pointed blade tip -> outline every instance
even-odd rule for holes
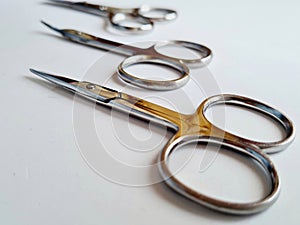
[[[62,30],[55,27],[51,25],[43,20],[40,20],[41,23],[47,27],[52,30],[60,33],[63,34],[63,31]]]
[[[36,75],[41,77],[46,75],[45,74],[45,73],[34,69],[32,68],[28,69],[31,70],[29,71]]]
[[[67,77],[56,75],[51,74],[40,71],[30,68],[29,70],[36,75],[45,79],[50,80],[48,81],[59,80],[61,82],[68,83],[68,84],[80,82],[77,80],[75,80]]]

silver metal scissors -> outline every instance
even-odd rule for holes
[[[280,181],[276,169],[274,165],[266,153],[274,153],[283,150],[293,141],[295,133],[294,127],[291,121],[282,113],[266,104],[250,98],[228,94],[212,96],[203,101],[194,114],[188,115],[184,114],[165,108],[161,106],[109,88],[85,81],[79,81],[65,77],[50,74],[31,69],[31,72],[72,92],[80,95],[96,102],[97,103],[127,112],[145,120],[153,121],[167,126],[175,131],[174,136],[170,139],[161,152],[158,161],[160,172],[167,185],[184,196],[196,202],[212,209],[227,213],[236,214],[250,214],[259,212],[265,210],[275,202],[279,194],[280,186]],[[269,177],[270,192],[260,200],[246,203],[229,202],[208,196],[203,194],[198,190],[193,189],[181,181],[174,175],[169,167],[168,162],[170,155],[181,147],[190,143],[211,144],[219,146],[245,156],[250,160],[257,162],[259,166]],[[258,142],[243,138],[225,131],[212,124],[205,116],[205,112],[209,107],[220,104],[228,104],[243,107],[254,110],[272,119],[276,122],[283,128],[285,135],[282,140],[274,142]]]
[[[168,41],[156,44],[148,48],[140,48],[115,42],[98,37],[79,31],[68,29],[59,29],[50,25],[44,21],[40,21],[45,25],[51,29],[61,34],[65,38],[72,41],[86,45],[106,50],[110,50],[117,53],[128,56],[118,67],[118,75],[122,80],[137,86],[154,90],[170,90],[178,88],[186,84],[190,78],[189,73],[189,67],[201,67],[206,65],[212,60],[212,53],[210,49],[203,45],[191,42],[174,40],[172,41]],[[130,73],[126,70],[128,67],[136,65],[141,63],[151,63],[169,67],[181,75],[179,78],[171,80],[158,80],[142,79]],[[157,51],[157,48],[168,45],[173,45],[189,49],[196,53],[197,53],[197,58],[191,59],[184,59],[172,57],[163,54]]]
[[[130,32],[143,32],[153,30],[154,22],[165,21],[169,21],[174,20],[177,16],[176,11],[170,9],[160,8],[152,8],[147,6],[143,6],[138,8],[120,8],[112,7],[101,5],[92,4],[85,2],[75,2],[55,0],[49,0],[49,3],[55,5],[62,6],[97,15],[104,17],[106,17],[108,22],[115,28],[119,30]]]

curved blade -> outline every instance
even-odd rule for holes
[[[46,3],[50,5],[59,6],[73,9],[84,12],[94,14],[99,16],[103,16],[107,17],[108,15],[108,10],[107,12],[108,7],[106,6],[100,5],[102,6],[95,4],[91,4],[83,1],[77,2],[66,1],[60,0],[48,0]]]
[[[40,22],[52,30],[59,33],[60,34],[64,37],[71,40],[75,42],[83,43],[84,44],[89,41],[93,40],[94,36],[93,38],[92,36],[79,31],[74,30],[70,29],[60,29],[49,24],[42,20]]]
[[[52,30],[57,32],[63,35],[64,35],[64,33],[62,29],[59,29],[49,24],[42,20],[40,20],[40,22]]]
[[[47,3],[50,4],[61,6],[72,7],[70,6],[74,5],[74,2],[69,1],[57,0],[48,0]]]

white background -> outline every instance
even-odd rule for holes
[[[214,53],[214,58],[208,69],[223,93],[234,93],[249,96],[269,103],[283,110],[294,122],[296,129],[299,123],[300,104],[299,97],[300,51],[299,10],[300,4],[296,1],[160,1],[113,1],[114,6],[135,6],[147,3],[156,6],[175,8],[180,14],[175,22],[156,25],[154,31],[146,35],[124,36],[112,34],[104,29],[104,20],[96,16],[46,5],[39,1],[1,1],[0,5],[1,33],[0,40],[1,140],[0,175],[0,224],[179,224],[299,224],[299,191],[300,185],[298,173],[300,169],[299,137],[285,152],[270,156],[281,174],[282,190],[278,201],[269,209],[261,214],[245,217],[228,216],[214,212],[190,202],[174,193],[161,183],[144,187],[134,187],[130,185],[121,185],[103,178],[89,167],[78,149],[78,137],[74,136],[73,97],[33,76],[28,70],[30,67],[67,75],[80,80],[106,52],[62,41],[39,23],[40,18],[59,27],[79,29],[109,39],[125,43],[145,41],[180,39],[202,43],[210,47]],[[254,136],[260,133],[264,126],[237,113],[233,116],[239,121],[247,134]],[[105,128],[110,129],[109,124],[128,127],[128,120],[121,124],[123,117],[116,118],[111,124],[111,114],[104,110],[96,124],[107,123]],[[115,139],[118,134],[108,131],[103,134],[110,145],[105,149],[123,148]],[[241,164],[234,164],[227,176],[222,176],[221,180],[226,181],[234,171],[236,177],[247,179],[240,171]],[[147,127],[137,123],[131,128],[136,135],[147,131]],[[190,92],[189,98],[199,100],[197,104],[204,100]],[[112,69],[111,62],[104,57],[107,67]],[[161,142],[155,149],[159,151],[165,145]],[[109,77],[114,71],[107,75],[104,68],[103,76]],[[112,1],[102,1],[109,5]],[[270,135],[278,135],[271,130]],[[149,92],[152,97],[156,92]],[[233,119],[229,116],[228,121]]]

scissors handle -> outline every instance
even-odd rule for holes
[[[241,107],[247,109],[253,110],[264,115],[269,118],[281,127],[284,133],[282,140],[270,142],[255,141],[253,140],[234,135],[224,131],[225,137],[222,135],[216,137],[220,138],[224,137],[224,138],[234,142],[245,143],[251,146],[256,146],[264,152],[269,154],[276,153],[285,149],[291,144],[295,137],[295,129],[293,124],[291,120],[281,112],[273,107],[265,103],[249,98],[237,95],[228,95],[219,95],[213,96],[209,98],[202,102],[198,109],[198,113],[203,115],[206,121],[205,111],[212,106],[221,104],[230,105]]]
[[[134,12],[139,10],[137,9],[133,9],[133,11],[128,13],[126,9],[121,9],[117,11],[118,12],[108,14],[108,20],[112,26],[114,28],[121,31],[129,33],[133,33],[148,32],[152,30],[154,26],[154,22],[149,19],[145,17],[140,16]]]
[[[137,8],[137,14],[142,17],[150,20],[153,22],[159,22],[175,20],[177,17],[177,12],[174,10],[163,8],[156,8],[145,5],[144,5],[139,8]]]
[[[234,95],[217,95],[208,98],[200,104],[196,113],[190,119],[189,124],[179,125],[178,131],[167,144],[161,153],[159,159],[159,169],[166,183],[173,189],[188,198],[200,204],[215,210],[227,213],[236,214],[250,214],[259,212],[265,210],[273,204],[279,196],[280,188],[280,182],[278,174],[274,165],[266,153],[273,153],[281,151],[291,144],[295,136],[295,132],[293,124],[283,113],[266,104],[250,98]],[[260,200],[246,203],[233,202],[229,202],[212,197],[201,193],[201,192],[190,187],[177,178],[175,173],[169,167],[168,162],[171,154],[184,146],[191,143],[208,145],[214,145],[225,150],[229,150],[242,155],[258,163],[260,169],[264,170],[265,174],[267,174],[270,181],[266,185],[270,186],[270,192]],[[228,104],[240,106],[255,110],[268,116],[280,125],[285,130],[285,135],[282,140],[275,142],[268,143],[252,141],[235,135],[225,131],[213,125],[205,116],[205,111],[210,107],[219,104]]]
[[[109,14],[109,20],[113,27],[120,30],[128,32],[146,32],[152,30],[155,22],[168,21],[174,20],[177,16],[177,12],[173,10],[169,9],[161,8],[153,8],[145,5],[139,8],[125,9],[116,9]]]
[[[189,73],[189,68],[184,64],[177,60],[172,59],[153,55],[135,55],[127,58],[118,66],[118,74],[121,79],[126,82],[142,88],[151,89],[149,90],[166,91],[176,89],[181,87],[187,83],[190,78]],[[168,67],[181,76],[177,79],[165,80],[156,80],[146,79],[140,78],[128,72],[127,68],[141,63],[155,64],[157,65],[164,66]]]
[[[265,210],[271,206],[277,199],[280,193],[280,179],[277,171],[274,165],[268,156],[259,149],[254,146],[249,146],[245,144],[237,143],[222,139],[218,139],[211,137],[190,136],[188,137],[182,137],[181,139],[171,140],[165,149],[161,153],[158,164],[160,173],[168,186],[176,192],[197,203],[208,208],[221,212],[229,214],[246,215],[257,213]],[[181,170],[179,170],[174,173],[169,167],[168,163],[171,153],[189,144],[208,146],[214,146],[223,150],[231,151],[236,154],[242,155],[252,162],[256,162],[258,166],[258,169],[263,170],[264,174],[266,174],[268,182],[265,183],[266,186],[269,186],[270,192],[260,199],[256,201],[243,203],[239,202],[233,202],[227,201],[201,193],[201,191],[191,187],[180,180],[175,174]]]
[[[189,68],[203,67],[209,64],[212,58],[212,54],[211,50],[207,47],[203,45],[196,43],[184,41],[172,40],[174,41],[167,41],[156,44],[147,49],[139,49],[136,55],[131,56],[127,58],[119,65],[118,70],[118,74],[121,79],[127,82],[136,86],[148,89],[162,91],[166,91],[175,89],[179,88],[183,86],[189,81],[190,77],[190,72]],[[127,68],[141,63],[149,63],[158,64],[169,67],[179,74],[181,76],[179,78],[170,80],[163,80],[163,75],[157,76],[155,77],[162,77],[162,80],[158,80],[144,79],[136,76],[128,71]],[[174,46],[191,50],[198,55],[193,59],[188,59],[173,57],[159,52],[159,48],[169,46]]]

